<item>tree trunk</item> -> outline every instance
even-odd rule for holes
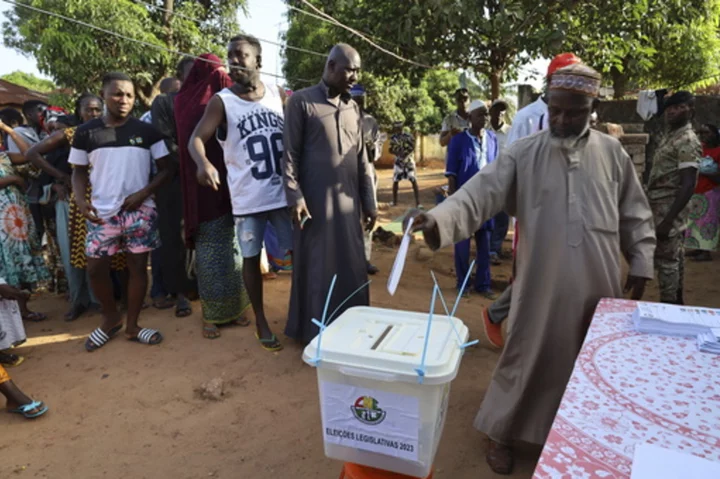
[[[499,98],[500,94],[501,79],[502,75],[502,70],[494,70],[489,74],[489,78],[491,86],[491,100],[493,101]]]
[[[627,76],[625,72],[627,72],[629,60],[626,57],[623,61],[623,70],[622,72],[618,69],[616,67],[612,67],[610,72],[613,84],[613,89],[614,91],[613,98],[617,100],[622,98],[625,96],[627,89]]]
[[[166,29],[167,38],[166,39],[168,48],[173,49],[173,38],[172,29],[170,25],[171,19],[174,9],[174,0],[164,0],[164,12],[163,23]]]

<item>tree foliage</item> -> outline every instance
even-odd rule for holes
[[[363,56],[363,68],[359,81],[367,91],[367,99],[366,106],[384,129],[389,130],[395,121],[403,121],[415,131],[429,133],[437,131],[441,124],[442,119],[453,107],[452,93],[459,85],[458,74],[447,70],[437,70],[423,71],[420,77],[411,81],[409,76],[396,73],[386,75]],[[325,22],[306,16],[293,17],[285,37],[288,44],[317,52],[329,52],[333,45],[339,41],[334,27]],[[325,64],[324,57],[288,49],[284,51],[286,60],[283,70],[290,87],[294,89],[303,88],[320,80]]]
[[[383,2],[368,0],[311,0],[311,3],[343,23],[368,34],[383,47],[401,56],[426,65],[453,70],[466,69],[488,78],[491,83],[491,95],[493,99],[499,96],[501,83],[516,77],[517,68],[529,62],[533,56],[547,50],[549,46],[558,47],[562,41],[563,13],[578,2],[574,0],[555,0],[540,2],[532,0],[422,0]],[[365,60],[366,68],[377,74],[398,74],[416,80],[423,75],[424,68],[405,63],[376,49],[339,27],[325,24],[324,29],[332,31],[334,41],[348,41],[357,47]],[[312,23],[297,13],[291,13],[291,22]]]
[[[38,77],[31,73],[24,72],[18,70],[4,75],[0,78],[7,81],[38,92],[45,93],[49,93],[57,89],[56,85],[50,80]]]
[[[452,107],[444,91],[435,90],[433,86],[445,85],[450,87],[452,92],[458,85],[458,76],[448,72],[441,74],[428,75],[418,86],[413,86],[408,78],[399,77],[378,76],[365,71],[362,75],[361,81],[367,92],[366,108],[376,118],[382,129],[389,130],[395,121],[403,121],[411,130],[423,133],[431,133],[439,130],[443,117]]]
[[[489,81],[491,99],[501,95],[501,83],[515,79],[518,69],[537,56],[552,56],[563,51],[572,51],[603,72],[614,87],[619,98],[629,87],[680,86],[701,86],[720,78],[720,41],[718,35],[720,0],[610,0],[604,3],[593,0],[552,0],[544,2],[524,0],[416,0],[389,2],[366,0],[308,0],[314,5],[344,24],[367,34],[379,45],[401,56],[426,65],[465,70]],[[342,28],[291,11],[289,34],[308,35],[308,47],[325,51],[334,43],[344,40],[357,47],[363,57],[365,69],[377,75],[397,75],[409,78],[417,86],[426,69],[402,62],[378,50]],[[320,70],[318,59],[303,58],[304,54],[288,52],[288,71]],[[293,0],[287,0],[291,4],[309,8]]]
[[[173,74],[180,55],[127,40],[45,14],[14,6],[8,13],[8,19],[3,25],[5,44],[23,53],[31,54],[37,59],[39,69],[54,78],[58,84],[79,91],[97,91],[101,77],[108,71],[123,71],[135,79],[139,99],[143,105],[148,106],[162,78]],[[229,35],[238,31],[236,18],[238,8],[244,7],[245,0],[175,0],[174,11],[181,15],[169,15],[162,10],[129,0],[34,0],[27,3],[47,11],[51,11],[155,46],[192,54],[208,52],[221,53]],[[147,1],[161,7],[166,4],[161,0]]]
[[[566,17],[568,28],[564,48],[576,53],[585,61],[608,75],[614,87],[616,98],[622,97],[629,87],[648,88],[658,86],[681,87],[697,83],[718,72],[720,41],[718,37],[718,23],[720,16],[720,2],[716,0],[638,0],[630,2],[619,0],[611,0],[607,2],[583,2],[582,8],[576,8]]]

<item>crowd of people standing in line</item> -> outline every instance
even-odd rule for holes
[[[29,178],[37,183],[38,204],[42,206],[47,189],[58,197],[54,215],[37,215],[37,222],[52,218],[73,304],[66,318],[74,319],[92,304],[100,305],[103,320],[84,343],[89,352],[101,349],[125,327],[125,338],[152,346],[164,341],[161,332],[138,324],[148,286],[148,255],[164,243],[157,263],[167,280],[159,300],[173,296],[178,317],[188,313],[187,299],[196,288],[202,305],[204,337],[217,338],[223,325],[251,326],[243,313],[251,306],[255,313],[255,336],[265,351],[283,349],[265,314],[261,260],[265,232],[271,227],[281,248],[293,251],[292,287],[285,335],[306,343],[319,332],[312,319],[322,317],[322,310],[342,310],[370,302],[367,279],[372,270],[366,244],[377,217],[375,162],[380,138],[376,122],[364,110],[363,94],[356,87],[361,58],[350,45],[337,44],[328,56],[321,83],[288,95],[284,90],[261,81],[262,50],[256,38],[240,35],[229,40],[227,63],[210,54],[179,62],[177,81],[164,82],[164,92],[154,100],[148,122],[133,118],[134,84],[125,73],[108,73],[102,80],[102,96],[82,95],[77,101],[76,122],[64,115],[51,120],[38,105],[27,106],[28,127],[15,128],[1,112],[9,148],[0,155],[0,206],[4,236],[0,248],[0,295],[14,305],[16,314],[0,314],[0,350],[23,341],[22,320],[44,319],[27,308],[27,289],[50,276],[40,252],[33,214],[25,198],[28,185],[15,166],[29,163],[41,173]],[[649,182],[644,189],[631,161],[618,140],[590,128],[602,77],[572,54],[562,54],[551,63],[543,96],[519,112],[510,128],[503,123],[504,102],[471,101],[465,89],[456,91],[457,111],[444,120],[440,142],[448,148],[445,174],[449,182],[435,209],[408,214],[432,249],[454,245],[458,285],[469,269],[470,237],[477,241],[476,291],[491,299],[489,269],[511,217],[516,217],[513,282],[484,314],[485,333],[492,344],[505,348],[474,424],[491,438],[486,460],[494,471],[506,475],[513,469],[513,441],[544,442],[598,300],[628,294],[639,300],[657,268],[662,302],[682,304],[684,247],[706,250],[717,248],[719,131],[711,124],[700,128],[703,145],[693,132],[694,96],[678,91],[664,101],[664,116],[669,130],[655,153]],[[412,154],[415,142],[396,125],[390,149],[396,155],[393,200],[397,202],[397,182],[411,180],[418,208],[420,204]],[[43,415],[47,406],[24,395],[0,367],[0,389],[12,410],[29,418]],[[621,255],[631,266],[625,285],[620,283]],[[128,315],[124,322],[116,304],[121,297]],[[506,344],[500,325],[507,317],[509,330]],[[331,282],[336,288],[325,305]]]
[[[22,320],[41,321],[47,317],[27,309],[28,292],[51,276],[41,253],[38,223],[45,228],[45,239],[56,242],[71,306],[64,319],[75,320],[91,308],[100,308],[102,322],[88,337],[84,347],[91,353],[107,345],[124,327],[126,339],[153,346],[163,342],[162,332],[138,325],[148,287],[147,268],[149,255],[154,251],[152,301],[157,308],[175,305],[177,317],[192,313],[188,299],[197,293],[202,307],[204,338],[218,339],[223,325],[251,326],[245,311],[253,306],[257,341],[268,351],[281,351],[282,345],[270,327],[264,311],[262,260],[264,238],[271,238],[282,252],[275,258],[286,265],[292,250],[293,275],[290,312],[285,334],[306,343],[318,332],[311,320],[321,315],[331,278],[340,272],[329,306],[339,312],[354,305],[369,304],[367,276],[373,272],[365,244],[377,218],[374,167],[378,139],[366,143],[364,131],[373,121],[350,96],[361,66],[359,54],[348,45],[337,45],[329,54],[321,83],[287,97],[285,90],[261,81],[262,48],[256,38],[240,34],[229,41],[227,63],[211,53],[179,62],[176,78],[164,80],[148,115],[134,119],[135,91],[132,79],[123,73],[105,74],[100,95],[82,94],[73,116],[37,101],[24,105],[26,124],[15,110],[0,112],[7,150],[0,155],[0,206],[3,219],[0,248],[0,275],[7,284],[0,294],[18,309],[19,315],[0,315],[0,350],[6,350],[26,340]],[[8,404],[28,418],[44,414],[47,406],[20,395],[3,368],[0,390],[8,396]],[[1,355],[1,362],[12,367],[24,359],[8,352]],[[53,207],[38,214],[31,209],[34,204]],[[117,309],[120,301],[127,317]]]

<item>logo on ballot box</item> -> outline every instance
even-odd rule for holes
[[[382,423],[386,416],[386,411],[380,408],[377,400],[369,396],[360,396],[355,402],[351,409],[356,419],[365,424],[374,426]]]

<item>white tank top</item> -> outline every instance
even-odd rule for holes
[[[282,102],[278,87],[265,84],[265,92],[263,98],[257,102],[243,100],[227,87],[217,94],[224,104],[227,124],[227,138],[221,143],[228,172],[228,183],[234,215],[239,216],[249,215],[287,207],[282,168],[284,115]]]

